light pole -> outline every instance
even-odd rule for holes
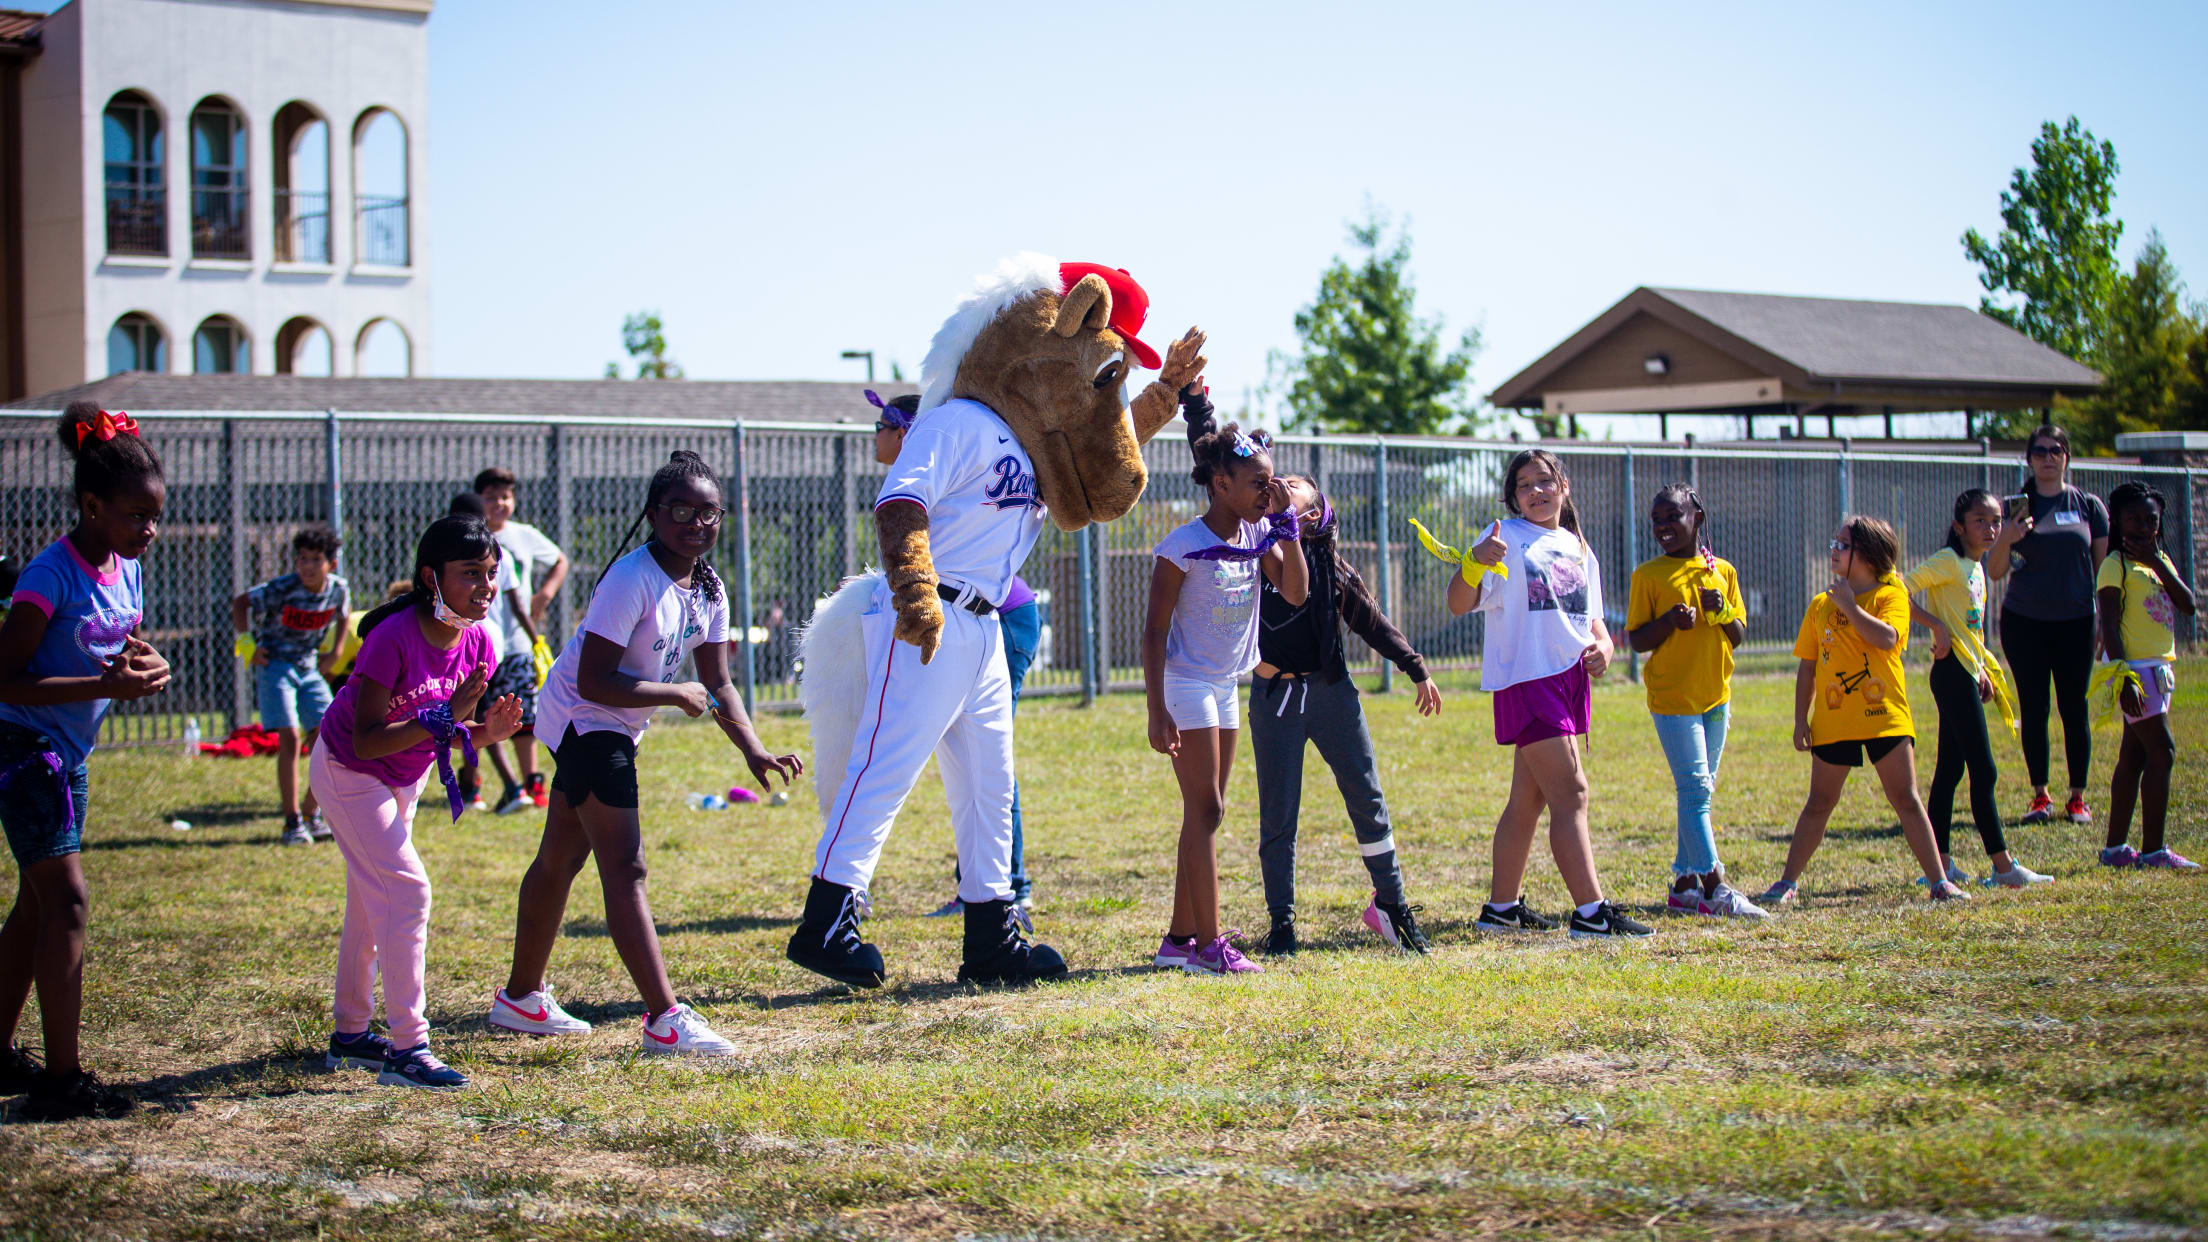
[[[874,350],[844,350],[841,355],[842,359],[849,360],[865,359],[867,371],[867,383],[874,383]]]

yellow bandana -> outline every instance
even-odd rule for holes
[[[2119,726],[2122,719],[2120,701],[2121,691],[2127,685],[2139,688],[2143,697],[2144,689],[2139,673],[2124,661],[2112,660],[2098,664],[2092,676],[2088,692],[2088,701],[2100,700],[2100,708],[2095,717],[2095,727]]]
[[[1461,575],[1469,585],[1478,586],[1484,576],[1489,573],[1507,579],[1507,566],[1500,563],[1493,566],[1486,565],[1474,558],[1469,551],[1461,550],[1439,541],[1414,517],[1409,520],[1425,550],[1442,562],[1459,565]],[[1489,528],[1490,532],[1499,527],[1498,523]]]

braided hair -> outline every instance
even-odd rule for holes
[[[2156,547],[2160,548],[2162,518],[2166,511],[2166,502],[2159,490],[2142,481],[2128,480],[2115,487],[2108,496],[2109,524],[2112,530],[2118,529],[2122,514],[2134,506],[2152,506],[2156,516]],[[2119,565],[2128,572],[2130,559],[2120,537],[2112,541],[2111,551],[2120,557]]]
[[[407,590],[367,613],[357,627],[357,636],[364,638],[378,625],[407,609],[427,606],[433,598],[433,589],[423,583],[422,570],[429,569],[433,578],[441,575],[446,565],[454,561],[497,560],[502,553],[499,545],[479,515],[463,513],[451,513],[431,523],[418,542],[414,571]]]
[[[683,482],[699,481],[710,484],[716,492],[720,490],[717,477],[702,457],[694,451],[679,449],[671,453],[667,462],[658,469],[650,480],[645,504],[624,534],[614,555],[601,570],[598,581],[628,549],[638,530],[646,521],[651,510],[660,504],[667,492]],[[710,603],[722,597],[722,582],[706,557],[700,556],[693,563],[693,579],[704,600]]]
[[[1695,488],[1688,483],[1674,482],[1661,487],[1652,499],[1651,506],[1668,501],[1674,504],[1684,513],[1692,513],[1694,520],[1697,545],[1707,544],[1704,535],[1707,524],[1707,514]]]
[[[107,416],[95,401],[81,400],[69,403],[56,426],[56,434],[73,461],[72,497],[80,497],[89,494],[106,500],[131,487],[142,488],[150,482],[165,482],[165,473],[159,458],[136,431],[117,429],[109,439],[88,432]]]

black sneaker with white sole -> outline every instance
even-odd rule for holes
[[[1507,909],[1499,912],[1490,905],[1483,903],[1480,914],[1474,925],[1477,931],[1487,934],[1512,934],[1548,932],[1555,930],[1556,924],[1529,909],[1522,897]]]
[[[1651,935],[1653,929],[1626,916],[1620,908],[1606,901],[1599,904],[1597,911],[1591,916],[1582,916],[1575,910],[1570,921],[1569,935],[1573,938],[1624,939],[1645,937]]]
[[[1272,922],[1270,931],[1260,946],[1260,951],[1269,957],[1294,955],[1299,951],[1300,943],[1293,917],[1283,918],[1275,917]]]

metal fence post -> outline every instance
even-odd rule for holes
[[[343,538],[343,513],[341,483],[340,434],[338,415],[334,408],[325,410],[325,435],[327,503],[329,528]],[[343,560],[341,551],[337,567],[342,568]]]
[[[1840,450],[1837,460],[1837,471],[1840,518],[1844,518],[1853,511],[1852,498],[1852,473],[1849,451],[1844,447]]]
[[[2196,505],[2192,470],[2188,467],[2184,474],[2184,573],[2186,583],[2197,583],[2196,566]],[[2186,644],[2191,646],[2197,643],[2199,623],[2196,613],[2186,616]]]
[[[744,423],[739,418],[733,428],[734,461],[733,478],[735,495],[732,509],[735,525],[735,592],[731,602],[732,628],[737,636],[737,652],[741,665],[739,686],[746,714],[753,712],[755,685],[755,672],[751,634],[751,558],[749,519],[748,471]]]
[[[838,433],[834,443],[834,462],[838,481],[839,507],[837,527],[842,560],[842,578],[856,574],[858,566],[854,514],[857,507],[856,478],[850,461],[852,437]]]
[[[573,467],[571,450],[565,424],[551,424],[546,464],[547,474],[552,490],[554,540],[569,557],[572,565],[575,548]],[[559,592],[552,606],[558,639],[548,640],[557,650],[561,641],[574,632],[570,602],[577,591],[570,589]]]
[[[1095,571],[1097,527],[1093,523],[1075,536],[1077,555],[1077,589],[1081,670],[1081,699],[1083,707],[1093,706],[1097,696],[1100,682],[1098,663]]]
[[[1623,502],[1620,506],[1621,522],[1621,553],[1625,563],[1624,570],[1629,576],[1635,563],[1635,540],[1634,499],[1636,491],[1634,448],[1627,444],[1622,467]],[[1637,684],[1640,679],[1639,654],[1628,637],[1628,679]]]
[[[230,597],[234,598],[251,585],[248,579],[247,480],[244,447],[236,419],[226,419],[223,424],[223,452],[226,475],[229,481],[228,504],[230,563]],[[248,666],[242,661],[232,660],[233,698],[229,730],[240,728],[252,720],[253,705]]]
[[[1388,467],[1388,446],[1385,438],[1375,437],[1373,499],[1375,517],[1375,581],[1382,614],[1392,612],[1391,586],[1391,563],[1389,539],[1391,530]],[[1392,662],[1384,658],[1380,662],[1380,690],[1384,693],[1392,689],[1394,666]]]

